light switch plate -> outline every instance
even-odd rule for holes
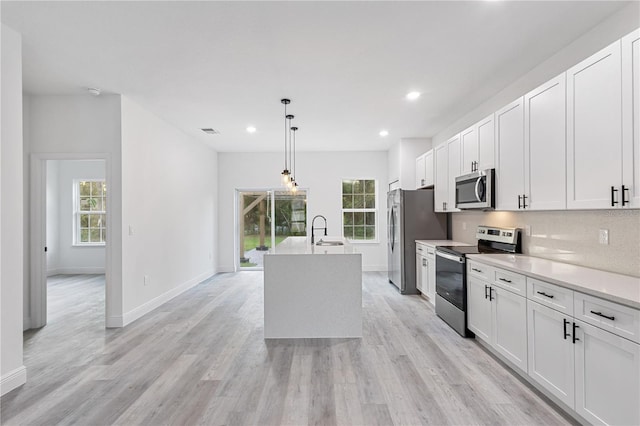
[[[600,229],[599,232],[599,243],[604,245],[608,245],[609,243],[609,233],[607,229]]]

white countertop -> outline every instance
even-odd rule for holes
[[[345,245],[337,246],[325,246],[311,245],[310,241],[310,237],[301,236],[299,237],[288,237],[269,251],[268,255],[311,255],[334,254],[359,254],[350,243],[341,237],[317,237],[316,242],[321,240],[328,241],[341,241]]]
[[[625,275],[539,258],[524,255],[504,254],[469,254],[467,258],[535,278],[588,294],[635,308],[640,310],[640,278],[631,276]]]
[[[465,243],[453,241],[451,240],[417,240],[414,242],[426,245],[430,247],[434,248],[437,246],[471,246],[472,244]]]

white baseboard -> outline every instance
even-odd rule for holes
[[[62,267],[58,268],[47,270],[47,276],[62,274],[68,275],[83,274],[105,274],[105,267]]]
[[[23,317],[23,331],[27,330],[31,328],[31,318],[29,317]]]
[[[26,370],[25,365],[13,370],[6,374],[1,377],[0,382],[0,395],[4,395],[13,390],[26,383],[27,375]]]
[[[235,267],[233,266],[220,266],[216,269],[215,273],[231,273],[235,272]]]
[[[124,314],[122,318],[122,323],[121,328],[131,323],[182,293],[210,277],[214,275],[214,271],[210,270],[166,292],[143,304]]]
[[[123,317],[121,316],[111,316],[106,318],[105,324],[106,328],[120,328],[124,326]]]

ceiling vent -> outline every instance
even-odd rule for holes
[[[220,134],[220,132],[212,128],[202,128],[201,130],[206,133],[212,135]]]

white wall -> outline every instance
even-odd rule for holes
[[[109,188],[108,210],[114,213],[107,216],[107,235],[108,243],[106,253],[107,275],[107,326],[118,326],[122,324],[122,263],[121,180],[121,101],[119,95],[103,95],[95,97],[88,95],[76,96],[25,95],[25,122],[28,128],[25,132],[26,142],[31,156],[48,159],[59,159],[72,158],[95,159],[100,158],[106,160],[106,177]],[[25,291],[28,295],[28,280],[25,280]]]
[[[19,34],[2,25],[1,34],[0,128],[0,200],[0,233],[1,237],[0,252],[0,323],[0,394],[5,394],[26,381],[26,370],[23,364],[23,339],[22,335],[23,309],[23,194],[22,90],[21,39]]]
[[[105,179],[105,165],[103,160],[48,160],[47,167],[47,275],[60,274],[105,273],[105,246],[74,246],[73,241],[74,236],[73,207],[73,180],[92,179]],[[49,176],[54,172],[56,176]]]
[[[311,229],[311,219],[316,215],[321,214],[327,218],[329,235],[341,235],[341,182],[343,178],[372,178],[378,181],[378,225],[379,243],[358,244],[357,248],[363,255],[363,270],[387,270],[386,208],[387,176],[388,157],[387,152],[377,151],[374,152],[301,152],[296,155],[296,178],[302,188],[309,189],[307,205],[307,230]],[[236,251],[235,222],[235,189],[281,188],[280,173],[282,169],[283,153],[218,153],[219,165],[218,176],[219,192],[219,270],[224,271],[234,271]]]
[[[409,190],[416,189],[415,180],[415,159],[420,155],[430,150],[432,146],[432,142],[430,138],[402,138],[389,149],[388,154],[388,182],[392,188],[400,188]]]
[[[144,109],[131,100],[122,96],[122,193],[123,283],[124,325],[213,274],[216,269],[216,252],[217,152],[193,139]],[[149,280],[145,286],[145,274]]]

